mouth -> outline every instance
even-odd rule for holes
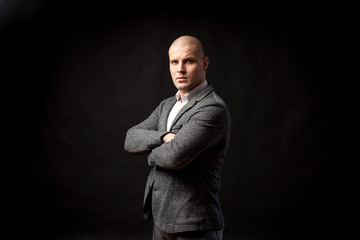
[[[180,81],[178,82],[183,82],[187,80],[187,77],[177,77],[176,80]]]

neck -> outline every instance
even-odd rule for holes
[[[183,90],[179,90],[179,94],[182,99],[185,94],[190,92],[197,87],[202,84],[207,80],[205,79],[202,80],[202,81],[195,86],[190,89]]]

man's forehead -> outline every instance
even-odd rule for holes
[[[188,45],[176,46],[171,46],[169,50],[169,57],[196,57],[199,53],[198,49],[197,49],[196,45],[192,44],[186,44]]]

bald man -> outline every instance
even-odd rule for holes
[[[224,226],[223,216],[218,195],[220,188],[220,171],[228,146],[230,134],[230,116],[225,103],[214,91],[213,87],[206,81],[205,72],[209,65],[209,59],[205,56],[203,46],[197,38],[190,36],[181,36],[173,42],[169,49],[169,57],[170,71],[173,82],[178,91],[175,96],[164,100],[159,105],[146,120],[128,130],[125,141],[125,150],[131,153],[147,156],[147,162],[151,169],[146,186],[143,209],[144,218],[154,220],[153,239],[175,239],[179,240],[192,239],[221,239]]]

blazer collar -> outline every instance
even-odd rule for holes
[[[212,85],[210,83],[206,88],[194,97],[193,99],[195,99],[195,102],[200,101],[208,95],[213,91],[214,91],[214,89]],[[191,100],[190,101],[191,103]]]
[[[199,93],[188,102],[181,110],[177,115],[174,120],[172,124],[170,130],[174,125],[180,118],[185,112],[192,108],[195,104],[203,99],[212,92],[214,91],[214,90],[213,86],[209,84],[204,90]],[[176,101],[173,102],[172,106],[174,105]],[[171,108],[170,107],[169,114],[171,110]],[[168,114],[167,115],[168,117]]]

